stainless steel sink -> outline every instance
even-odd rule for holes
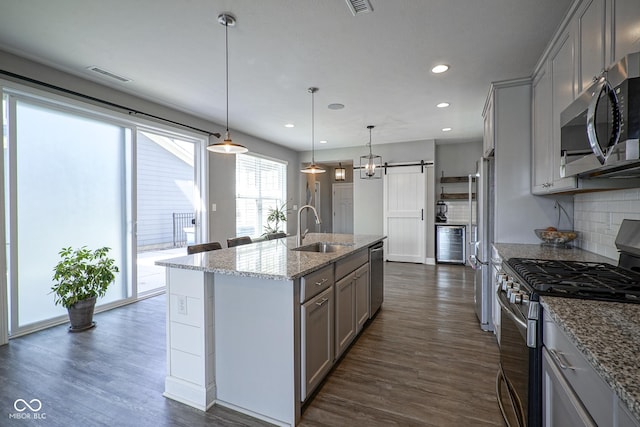
[[[349,244],[333,243],[321,242],[311,244],[294,248],[291,250],[308,252],[327,253],[335,252],[353,245]]]

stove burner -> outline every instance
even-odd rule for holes
[[[509,265],[531,289],[540,295],[564,296],[578,298],[640,303],[640,274],[623,268],[603,263],[512,258],[507,261]]]

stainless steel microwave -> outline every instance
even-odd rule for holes
[[[639,147],[640,127],[640,52],[627,56],[610,67],[579,95],[577,99],[561,113],[561,176],[600,177],[620,177],[629,176],[640,177],[640,151]]]

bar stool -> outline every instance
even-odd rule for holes
[[[243,245],[252,243],[251,237],[247,236],[239,236],[241,237],[229,238],[227,240],[227,244],[229,248],[234,247],[239,245]]]
[[[277,239],[281,238],[286,237],[286,233],[282,232],[278,232],[274,233],[270,233],[265,235],[265,240],[270,240]]]
[[[217,250],[222,248],[221,244],[218,242],[211,242],[207,243],[198,244],[187,246],[187,253],[190,254],[200,253],[201,252]]]

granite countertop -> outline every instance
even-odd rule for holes
[[[362,235],[319,233],[308,233],[303,242],[303,246],[318,242],[341,243],[347,245],[335,252],[327,253],[320,253],[291,250],[296,246],[296,236],[272,240],[263,241],[224,249],[156,261],[156,265],[169,267],[249,277],[253,277],[276,280],[292,280],[323,267],[386,238],[381,235]]]
[[[640,304],[607,302],[544,296],[541,300],[543,307],[593,366],[606,383],[610,386],[636,419],[640,420]]]
[[[538,259],[559,260],[592,262],[605,263],[617,265],[617,261],[600,255],[577,248],[558,248],[536,244],[493,243],[493,247],[497,250],[503,260],[514,258],[523,258]]]

